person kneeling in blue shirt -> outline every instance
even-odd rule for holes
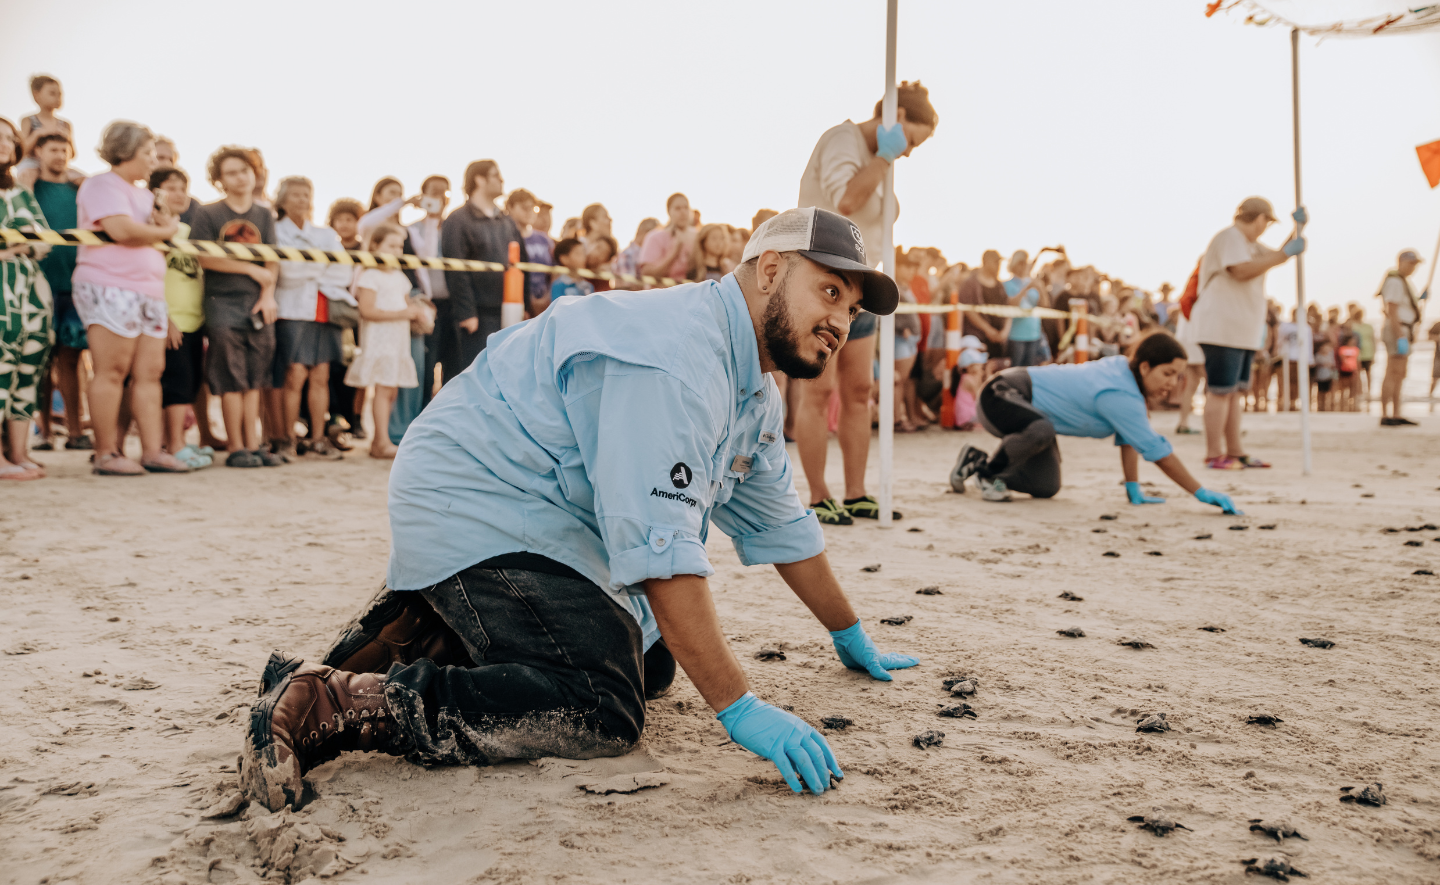
[[[1144,495],[1138,481],[1138,457],[1145,457],[1200,502],[1217,506],[1228,514],[1238,514],[1229,496],[1201,487],[1163,437],[1154,432],[1148,421],[1148,402],[1164,402],[1184,376],[1188,356],[1183,346],[1166,332],[1155,332],[1138,342],[1130,358],[1115,356],[1076,365],[1012,368],[1000,372],[981,389],[976,414],[985,428],[1003,442],[991,456],[971,445],[963,445],[949,479],[953,490],[964,494],[966,480],[974,476],[985,501],[1010,502],[1012,490],[1040,498],[1053,497],[1062,487],[1057,435],[1099,438],[1113,436],[1119,449],[1127,496],[1132,505],[1164,503],[1165,499]]]
[[[511,758],[615,756],[628,751],[642,735],[646,700],[665,693],[679,663],[735,742],[772,761],[794,791],[822,793],[843,771],[823,736],[803,720],[755,698],[722,632],[706,580],[714,572],[704,547],[711,522],[729,535],[744,565],[771,564],[830,633],[841,663],[882,681],[917,658],[877,651],[829,567],[819,522],[800,502],[782,435],[783,405],[769,372],[814,379],[844,343],[858,310],[891,314],[899,297],[894,281],[869,267],[860,231],[841,215],[811,207],[782,213],[755,231],[734,274],[668,291],[615,292],[558,301],[538,317],[495,334],[472,366],[451,381],[409,428],[395,461],[388,488],[392,543],[387,583],[318,665],[275,652],[266,666],[245,737],[240,779],[247,797],[275,811],[300,799],[305,772],[347,749],[402,754],[429,764],[484,764]]]

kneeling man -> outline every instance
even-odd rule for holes
[[[755,698],[722,632],[706,580],[713,572],[704,547],[711,522],[730,536],[743,564],[770,563],[831,635],[841,663],[880,680],[918,660],[876,651],[831,570],[819,524],[798,498],[782,434],[783,406],[769,372],[814,379],[845,342],[858,309],[889,315],[899,299],[895,282],[868,266],[859,229],[837,213],[811,208],[784,212],[757,228],[732,276],[671,289],[560,298],[541,316],[496,334],[472,366],[449,383],[407,431],[390,476],[392,551],[386,585],[319,665],[272,654],[246,736],[240,780],[249,798],[273,810],[299,801],[305,772],[349,749],[405,755],[425,763],[482,764],[510,758],[614,756],[628,751],[642,735],[646,700],[665,693],[678,662],[736,743],[773,761],[793,790],[822,793],[841,769],[823,736],[801,719]]]

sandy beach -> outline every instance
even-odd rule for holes
[[[1440,577],[1413,574],[1440,568],[1440,418],[1422,416],[1420,428],[1379,431],[1373,415],[1315,415],[1315,476],[1300,476],[1297,415],[1246,416],[1247,445],[1277,468],[1201,478],[1233,496],[1248,515],[1230,518],[1185,497],[1151,465],[1141,468],[1148,490],[1173,500],[1143,509],[1125,503],[1115,449],[1107,442],[1063,440],[1066,487],[1056,499],[997,505],[950,493],[944,479],[960,442],[991,437],[933,431],[896,439],[898,526],[827,527],[830,558],[881,648],[918,654],[923,663],[883,685],[839,666],[826,635],[770,569],[743,568],[720,532],[710,538],[719,613],[757,694],[811,721],[845,716],[853,725],[825,731],[848,777],[824,797],[791,795],[771,765],[734,745],[685,678],[650,708],[643,746],[621,759],[516,761],[489,768],[423,768],[403,760],[350,754],[313,772],[316,797],[299,813],[237,808],[235,762],[260,669],[272,647],[317,656],[382,579],[388,547],[384,464],[353,453],[344,462],[126,479],[91,478],[83,452],[43,453],[51,478],[6,488],[0,547],[6,613],[0,641],[0,883],[216,882],[517,883],[1245,882],[1243,858],[1283,857],[1317,882],[1440,883]],[[939,718],[946,676],[975,677],[974,720]],[[1159,838],[1126,819],[1157,808],[1188,828]],[[1306,838],[1278,843],[1248,829],[1250,820],[1287,821]],[[1341,789],[1382,782],[1387,806],[1343,804]],[[1201,462],[1202,437],[1181,437],[1176,448],[1193,468]],[[1136,719],[1164,712],[1169,733],[1137,734]],[[945,732],[942,746],[922,751],[911,738],[931,728]],[[754,660],[761,646],[782,647],[786,661]],[[1245,722],[1262,711],[1284,720],[1273,727]],[[1300,637],[1332,639],[1333,649],[1305,647]]]

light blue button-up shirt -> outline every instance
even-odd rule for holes
[[[1122,356],[1112,356],[1096,361],[1075,365],[1057,365],[1028,368],[1032,391],[1032,405],[1048,417],[1059,435],[1098,438],[1114,435],[1116,446],[1129,444],[1148,462],[1158,461],[1173,452],[1170,442],[1155,432],[1149,423],[1147,405],[1126,358]]]
[[[774,381],[760,369],[754,325],[734,276],[663,290],[559,298],[539,317],[494,334],[473,365],[450,382],[407,430],[392,470],[388,492],[392,543],[387,582],[395,590],[425,589],[480,561],[523,550],[566,564],[604,588],[641,624],[648,647],[659,635],[643,593],[645,579],[714,574],[704,547],[711,520],[730,537],[744,565],[798,562],[824,551],[820,524],[799,500],[782,434],[783,410]]]

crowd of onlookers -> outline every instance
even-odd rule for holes
[[[698,281],[720,279],[737,265],[751,231],[776,213],[761,209],[746,227],[703,221],[680,192],[665,199],[663,218],[645,218],[623,248],[605,206],[592,203],[551,237],[552,206],[524,188],[508,189],[494,160],[470,162],[458,182],[464,202],[450,211],[452,181],[432,174],[411,194],[397,178],[380,178],[366,201],[339,198],[318,216],[311,179],[293,174],[273,183],[259,149],[227,145],[211,152],[201,171],[223,198],[207,205],[195,201],[175,143],[138,123],[117,120],[106,127],[97,150],[110,171],[88,176],[75,169],[71,124],[56,114],[64,98],[58,80],[38,75],[30,84],[39,109],[16,125],[0,117],[0,224],[13,229],[88,229],[106,232],[114,245],[51,248],[35,243],[0,249],[5,320],[0,338],[0,397],[5,425],[0,480],[26,480],[45,475],[31,449],[92,449],[95,473],[189,472],[222,460],[231,467],[278,466],[298,457],[334,459],[368,436],[361,415],[372,412],[370,455],[391,458],[407,427],[442,384],[469,366],[501,324],[503,277],[497,273],[364,269],[305,262],[257,263],[153,248],[171,238],[505,261],[514,242],[526,261],[562,267],[563,272],[525,274],[525,315],[538,315],[556,298],[639,285],[586,277],[584,270]],[[1073,262],[1058,245],[1009,257],[987,250],[976,267],[950,262],[935,248],[896,249],[895,272],[905,302],[1074,309],[1082,304],[1090,317],[1087,337],[1074,319],[901,313],[895,320],[896,427],[908,432],[932,423],[968,429],[980,385],[1000,368],[1075,361],[1077,341],[1091,358],[1117,354],[1152,328],[1183,329],[1184,311],[1167,283],[1155,294]],[[1310,307],[1312,381],[1321,410],[1355,409],[1367,401],[1376,334],[1353,304],[1347,317]],[[1280,408],[1295,407],[1300,328],[1272,303],[1248,407],[1267,409],[1274,378]],[[1177,397],[1182,433],[1202,370]],[[140,459],[126,457],[123,440],[133,428],[140,438]],[[212,426],[211,400],[217,400],[222,429]],[[405,210],[423,217],[402,225]]]

